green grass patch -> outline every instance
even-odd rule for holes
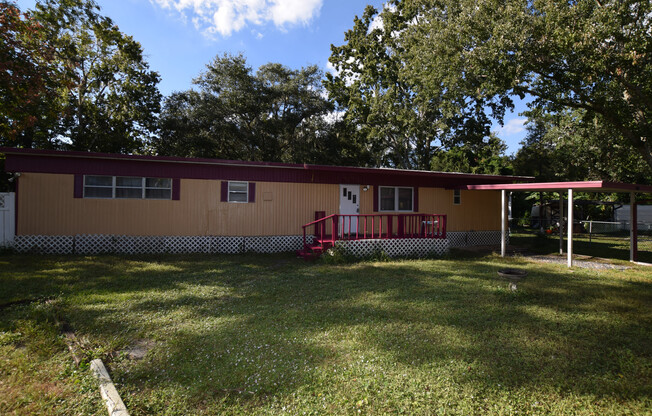
[[[573,254],[615,260],[630,261],[630,237],[628,233],[610,234],[598,234],[590,235],[586,233],[575,233],[573,237]],[[510,245],[525,248],[534,253],[545,254],[559,253],[559,234],[540,235],[535,231],[529,229],[525,230],[521,229],[512,233],[510,237]],[[638,247],[638,261],[652,264],[652,234],[639,234]],[[566,234],[564,233],[563,250],[566,254],[567,245]]]
[[[28,304],[18,304],[0,309],[0,415],[70,415],[99,414],[106,411],[98,399],[97,385],[85,367],[77,368],[60,336],[59,329],[54,322],[55,306],[53,302],[36,301]]]
[[[646,414],[652,407],[652,272],[642,267],[623,271],[569,270],[560,265],[531,263],[519,258],[502,259],[496,256],[334,264],[308,263],[288,255],[99,257],[7,256],[0,257],[0,305],[32,298],[39,301],[0,307],[0,413],[50,413],[51,400],[35,393],[19,393],[23,385],[39,392],[45,380],[53,377],[66,392],[56,409],[62,414],[90,414],[99,403],[99,394],[87,384],[86,372],[73,367],[58,334],[54,316],[74,329],[82,344],[86,359],[103,358],[131,414],[484,414]],[[498,268],[521,267],[530,273],[514,293],[496,275]],[[137,345],[149,351],[141,361],[129,358],[129,348]]]

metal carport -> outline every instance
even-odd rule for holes
[[[568,217],[567,224],[571,224],[567,228],[567,266],[572,268],[573,262],[573,192],[604,192],[629,193],[631,206],[630,215],[630,261],[635,262],[637,258],[637,230],[636,205],[635,194],[640,193],[652,193],[652,186],[648,185],[631,184],[602,181],[578,181],[574,182],[550,182],[506,184],[466,185],[467,190],[501,190],[501,256],[505,257],[507,236],[507,191],[534,191],[549,192],[556,191],[562,194],[565,190],[568,195]],[[563,198],[560,198],[560,203],[563,207]],[[560,229],[560,240],[563,233]]]

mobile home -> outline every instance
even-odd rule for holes
[[[368,240],[385,250],[398,254],[428,251],[442,252],[451,246],[500,244],[501,191],[472,191],[464,189],[469,184],[506,183],[530,178],[374,168],[367,168],[202,159],[7,148],[0,148],[6,156],[6,170],[16,177],[16,214],[14,243],[17,250],[52,253],[149,252],[277,252],[303,249],[317,237],[338,236],[342,240]]]

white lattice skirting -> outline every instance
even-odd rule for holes
[[[136,236],[102,235],[51,236],[37,235],[23,235],[15,237],[14,246],[18,252],[24,252],[48,254],[96,254],[109,253],[132,254],[159,253],[243,253],[247,252],[264,253],[286,252],[303,249],[303,236],[266,236],[244,237],[212,236]],[[308,243],[312,244],[312,236],[307,236]]]
[[[96,254],[109,253],[132,254],[159,253],[244,253],[248,252],[263,253],[288,252],[304,248],[302,236],[264,236],[242,237],[214,236],[141,236],[95,235],[55,236],[39,235],[20,235],[15,237],[14,246],[18,252],[26,252],[48,254]],[[411,257],[422,257],[435,254],[440,255],[446,253],[450,247],[489,245],[500,245],[500,231],[479,231],[477,232],[449,232],[446,239],[403,239],[340,241],[336,244],[354,255],[364,257],[381,251],[392,257],[404,256]],[[308,244],[312,243],[312,236],[307,236]]]
[[[368,257],[378,253],[383,253],[390,257],[424,257],[434,255],[442,255],[448,251],[449,243],[447,239],[429,239],[406,238],[402,239],[392,239],[382,240],[378,239],[368,240],[340,241],[336,241],[336,247],[340,248],[348,254],[358,257]]]
[[[501,245],[501,231],[481,231],[459,232],[447,232],[446,238],[450,241],[450,247],[479,246],[484,246]],[[509,241],[509,236],[507,236],[507,241]]]

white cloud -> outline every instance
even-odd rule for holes
[[[384,23],[382,17],[379,15],[375,15],[369,26],[369,32],[373,31],[375,29],[379,29],[382,31],[384,28]]]
[[[222,36],[227,37],[249,25],[259,26],[270,22],[283,31],[289,25],[301,24],[306,25],[319,14],[323,0],[149,0],[162,8],[177,11],[185,21],[189,16],[197,29],[208,35],[218,34]]]
[[[357,73],[351,73],[350,71],[346,71],[344,77],[345,83],[348,87],[354,82],[360,79],[360,75]],[[338,77],[342,76],[343,71],[339,70],[328,60],[325,68],[326,72],[330,72],[333,76]],[[353,57],[349,57],[346,62],[347,64],[351,64],[355,62],[355,60]],[[361,71],[363,69],[362,64],[358,64]]]
[[[499,130],[499,134],[505,136],[513,135],[521,133],[525,130],[525,123],[527,122],[527,118],[512,118]]]
[[[375,16],[374,17],[371,22],[369,26],[369,32],[373,31],[375,29],[380,29],[381,31],[384,30],[384,23],[381,14],[386,10],[390,10],[388,11],[392,12],[396,11],[396,6],[392,4],[386,3],[384,3],[381,12]]]
[[[305,25],[318,13],[322,3],[322,0],[271,0],[272,5],[270,9],[271,19],[275,24],[277,26],[282,27],[286,24],[290,24],[301,23]]]
[[[332,124],[337,122],[343,120],[344,116],[346,112],[344,111],[332,111],[322,116],[322,119],[329,124]]]
[[[327,61],[326,66],[326,71],[331,73],[334,75],[339,75],[339,72],[335,67],[330,61]]]

